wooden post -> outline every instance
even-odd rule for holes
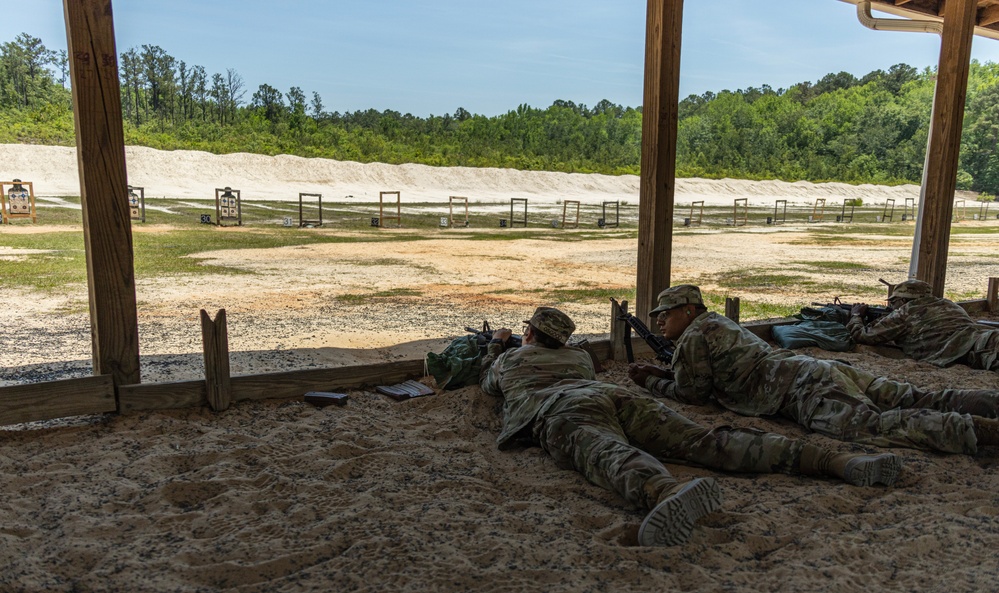
[[[740,298],[738,297],[730,298],[732,297],[726,297],[725,306],[725,317],[739,324],[740,308]]]
[[[111,374],[116,385],[132,384],[140,382],[139,348],[130,213],[127,201],[127,180],[118,73],[111,0],[64,0],[64,6],[81,190],[81,198],[88,278],[94,370],[96,374]]]
[[[676,146],[683,0],[647,0],[647,17],[639,211],[639,226],[635,315],[644,318],[652,308],[659,292],[670,285],[672,228],[674,205]]]
[[[990,313],[995,314],[999,308],[999,278],[992,277],[988,279],[988,286],[986,298],[988,304],[987,306]]]
[[[927,168],[923,190],[925,197],[921,206],[918,245],[914,245],[916,277],[929,283],[935,296],[943,296],[949,240],[957,173],[971,51],[978,1],[974,0],[947,0],[944,9],[944,22],[927,157]]]
[[[611,303],[610,346],[611,350],[611,359],[617,362],[627,362],[627,353],[624,341],[625,340],[627,323],[619,318],[622,313],[627,313],[629,303],[625,300],[618,305],[613,300]]]
[[[222,308],[218,312],[214,323],[203,308],[200,312],[202,331],[205,368],[205,379],[209,406],[214,411],[222,411],[228,408],[232,400],[232,394],[227,333],[226,312]]]

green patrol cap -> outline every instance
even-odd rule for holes
[[[649,312],[651,316],[687,304],[703,305],[700,289],[693,285],[686,284],[669,287],[658,294],[658,306]]]
[[[891,298],[897,298],[916,299],[924,296],[928,296],[932,294],[932,287],[927,283],[920,280],[907,280],[895,286],[891,294]]]
[[[524,321],[539,331],[557,340],[564,345],[575,330],[575,324],[566,314],[557,309],[550,307],[538,307],[530,320]]]

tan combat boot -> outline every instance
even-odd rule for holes
[[[978,446],[999,446],[999,420],[995,419],[990,419],[976,416],[972,416],[973,424]]]
[[[819,475],[839,478],[854,486],[869,486],[877,484],[892,486],[896,480],[901,467],[901,459],[896,455],[888,453],[870,455],[866,454],[839,453],[810,444],[804,444],[800,456],[800,472],[804,475]]]
[[[684,543],[690,538],[695,522],[704,516],[720,508],[722,501],[720,489],[714,478],[696,478],[672,488],[644,519],[639,529],[638,539],[641,546],[669,546]]]

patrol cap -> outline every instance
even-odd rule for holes
[[[656,315],[661,312],[669,310],[687,304],[691,304],[703,306],[703,302],[699,287],[687,284],[669,287],[658,294],[658,306],[651,311],[649,315]]]
[[[575,330],[575,324],[566,314],[555,308],[549,307],[538,307],[530,320],[524,321],[539,331],[557,340],[564,345]]]
[[[907,280],[895,286],[891,294],[890,298],[898,298],[913,299],[931,295],[932,291],[931,286],[926,282],[919,280]]]

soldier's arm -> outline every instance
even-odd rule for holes
[[[504,353],[504,345],[502,341],[493,339],[487,346],[487,352],[481,362],[479,381],[481,389],[488,394],[498,397],[503,396],[500,385],[501,374],[500,365],[496,364],[497,359]]]
[[[713,387],[710,352],[706,341],[701,335],[683,341],[678,345],[673,361],[673,378],[650,376],[646,381],[646,386],[655,397],[664,397],[683,403],[697,405],[704,405],[710,402]]]
[[[865,326],[862,317],[854,314],[847,323],[847,327],[854,341],[860,344],[874,345],[887,343],[902,337],[908,332],[907,309],[903,307],[878,320],[869,326]]]

